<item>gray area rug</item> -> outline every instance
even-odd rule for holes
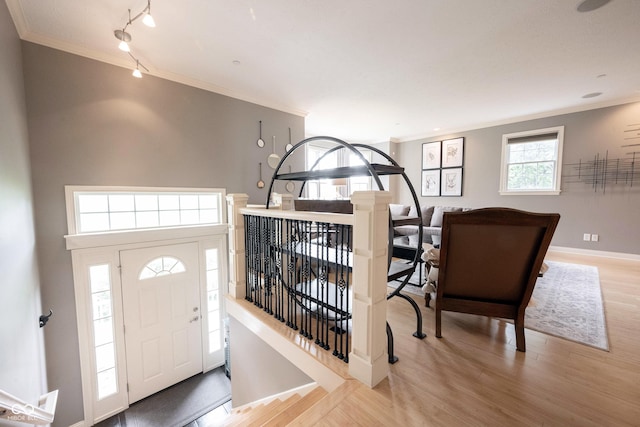
[[[543,277],[538,279],[529,305],[525,314],[525,328],[577,342],[608,351],[609,347],[598,269],[596,267],[576,264],[546,261],[549,268]],[[403,290],[404,293],[413,294],[413,298],[420,304],[424,293],[420,287],[407,284]],[[389,282],[388,287],[393,288],[399,287],[400,282]],[[418,284],[418,276],[416,272],[410,281]]]
[[[609,347],[598,269],[593,266],[547,261],[549,268],[542,278],[538,279],[529,305],[525,314],[525,327],[537,331],[585,344],[597,348],[608,351]]]
[[[220,367],[206,373],[197,375],[133,404],[123,413],[127,427],[182,427],[194,420],[211,411],[231,399],[231,391],[230,380],[224,375],[224,367]]]

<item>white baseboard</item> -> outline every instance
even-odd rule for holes
[[[640,261],[640,255],[636,254],[631,254],[615,252],[601,251],[575,248],[554,246],[550,246],[549,249],[550,252],[566,253],[572,254],[585,255],[597,257],[619,259],[627,260]]]

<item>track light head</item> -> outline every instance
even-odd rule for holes
[[[143,23],[147,26],[153,28],[156,26],[154,19],[150,13],[145,14],[145,15],[143,19]]]
[[[156,26],[155,21],[152,15],[151,16],[151,11],[150,0],[148,0],[148,4],[144,12],[143,23],[147,26],[153,28]]]
[[[123,30],[116,30],[114,31],[114,35],[119,41],[120,39],[119,49],[125,52],[129,52],[130,50],[128,43],[132,40],[132,38],[130,34]]]

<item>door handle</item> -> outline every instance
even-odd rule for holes
[[[197,316],[193,317],[190,321],[190,323],[191,323],[195,322],[199,320],[199,316]]]

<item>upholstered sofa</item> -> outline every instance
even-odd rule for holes
[[[424,243],[430,243],[435,245],[439,245],[440,241],[442,222],[444,212],[453,211],[465,211],[472,208],[443,206],[421,206],[421,214],[423,235],[422,239]],[[399,204],[390,204],[389,206],[392,219],[397,219],[418,217],[415,206]],[[418,234],[418,225],[402,225],[394,227],[394,234],[398,236],[406,236]]]

